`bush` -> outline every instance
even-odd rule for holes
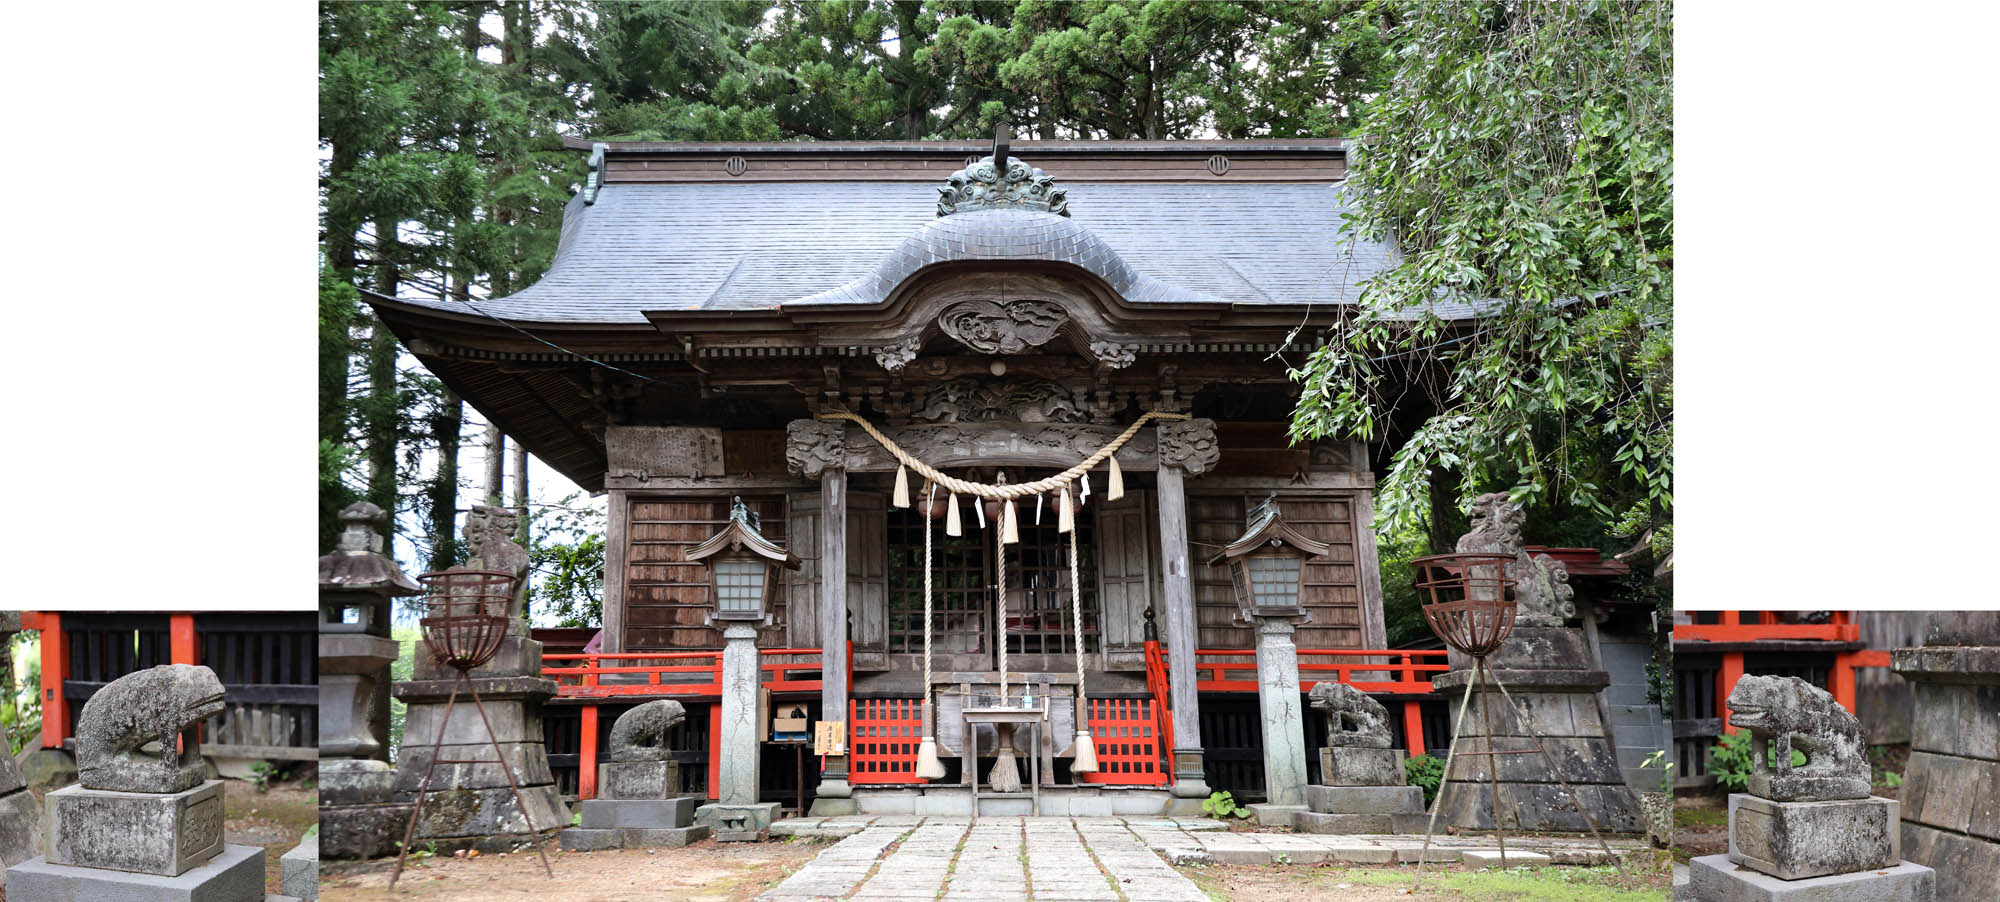
[[[1747,785],[1747,779],[1752,771],[1752,739],[1748,731],[1732,730],[1721,737],[1717,745],[1713,746],[1708,771],[1717,778],[1719,783],[1732,791],[1743,791]],[[1791,756],[1793,767],[1802,765],[1807,761],[1803,753],[1793,749]],[[1774,747],[1767,762],[1767,767],[1776,768]]]
[[[1444,761],[1426,754],[1408,758],[1405,765],[1406,785],[1418,786],[1423,789],[1426,808],[1433,803],[1438,792],[1444,771]]]

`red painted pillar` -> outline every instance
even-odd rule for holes
[[[721,744],[722,710],[719,698],[709,709],[709,752],[707,786],[707,799],[719,799],[720,763],[722,753]]]
[[[1856,686],[1852,651],[1836,653],[1834,665],[1829,676],[1829,690],[1836,701],[1851,713],[1856,713]]]
[[[581,728],[579,752],[579,800],[595,799],[597,790],[598,720],[598,707],[594,703],[583,706],[581,713]]]
[[[1403,704],[1403,718],[1407,750],[1411,757],[1426,754],[1419,703],[1414,700],[1405,700]]]
[[[198,639],[194,627],[194,619],[191,613],[170,614],[170,659],[172,663],[179,664],[196,665],[200,664]]]
[[[36,629],[40,631],[39,643],[43,702],[42,746],[49,749],[60,748],[65,737],[68,720],[67,703],[62,690],[68,674],[66,638],[63,631],[60,613],[28,612],[22,616],[23,629]]]
[[[1738,651],[1723,654],[1722,664],[1716,683],[1717,700],[1716,705],[1718,713],[1722,720],[1723,732],[1727,733],[1730,729],[1729,720],[1730,715],[1726,702],[1727,697],[1744,674],[1743,654]]]

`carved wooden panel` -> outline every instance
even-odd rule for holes
[[[1133,654],[1138,655],[1137,666],[1143,669],[1144,611],[1152,604],[1158,543],[1150,526],[1156,514],[1150,503],[1150,492],[1130,489],[1120,501],[1094,501],[1098,550],[1098,584],[1107,670],[1130,665]],[[1155,611],[1156,623],[1163,626],[1163,612]]]
[[[709,570],[703,563],[686,561],[686,551],[711,537],[728,521],[729,497],[696,498],[634,498],[630,504],[626,531],[627,553],[624,624],[625,650],[633,652],[720,648],[720,632],[704,624],[711,608]],[[766,537],[787,545],[783,498],[745,498],[746,503],[761,516]],[[774,623],[786,623],[785,596],[781,591],[773,602]]]
[[[720,476],[724,473],[723,431],[715,428],[633,426],[609,426],[605,432],[608,479],[635,479],[641,481],[663,477]]]

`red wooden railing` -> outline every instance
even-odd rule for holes
[[[922,783],[915,773],[917,753],[922,734],[921,699],[850,699],[849,724],[849,782],[855,784]]]
[[[1852,622],[1851,612],[1833,611],[1827,624],[1779,624],[1776,611],[1752,612],[1746,623],[1745,611],[1726,610],[1719,612],[1719,624],[1678,624],[1672,629],[1675,641],[1699,641],[1725,643],[1741,643],[1765,640],[1800,640],[1848,643],[1859,641],[1859,626]],[[1889,667],[1890,654],[1883,650],[1857,649],[1834,651],[1834,664],[1828,675],[1828,692],[1844,707],[1853,713],[1856,703],[1855,669],[1862,667]],[[1724,732],[1728,732],[1730,713],[1725,701],[1745,672],[1744,651],[1724,651],[1716,682],[1716,710],[1722,719]]]
[[[1431,694],[1430,674],[1448,672],[1447,650],[1299,649],[1297,653],[1301,692],[1309,692],[1318,682],[1341,681],[1370,694]],[[1255,692],[1259,689],[1254,649],[1212,649],[1196,651],[1198,690],[1206,692]],[[1354,679],[1355,673],[1391,674],[1393,679]]]
[[[1087,699],[1089,725],[1099,764],[1098,772],[1074,775],[1076,782],[1083,784],[1116,785],[1164,785],[1169,783],[1171,746],[1161,743],[1165,734],[1163,726],[1171,722],[1164,715],[1165,703],[1157,697],[1149,699]]]
[[[717,651],[574,654],[544,654],[544,675],[558,682],[558,697],[591,700],[635,700],[649,698],[686,698],[719,701],[722,679],[721,653]],[[814,694],[822,690],[823,658],[822,648],[761,648],[762,685],[773,693]],[[595,799],[599,713],[597,703],[587,703],[582,707],[579,752],[579,798]],[[709,798],[715,798],[719,780],[721,755],[720,704],[712,704],[709,713]],[[853,683],[851,642],[848,657],[849,684]]]

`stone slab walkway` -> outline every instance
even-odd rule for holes
[[[1139,902],[1206,902],[1207,896],[1171,865],[1179,863],[1276,864],[1384,864],[1461,861],[1467,853],[1495,849],[1490,838],[1435,837],[1426,855],[1421,836],[1232,833],[1216,820],[1157,817],[981,817],[847,816],[780,820],[772,825],[771,835],[840,839],[760,899],[789,901],[822,899],[883,900],[943,899],[955,902]],[[1539,853],[1557,864],[1601,863],[1605,854],[1591,840],[1525,838],[1508,842],[1508,850]],[[1612,841],[1614,855],[1643,846],[1639,841]]]

